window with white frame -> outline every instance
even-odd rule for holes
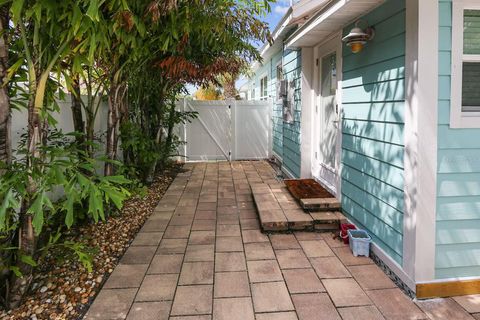
[[[456,128],[480,128],[480,24],[480,1],[476,0],[458,0],[453,2],[452,39],[452,70],[451,121],[451,127]]]
[[[261,78],[260,83],[260,100],[267,100],[268,98],[268,80],[267,76],[265,76]]]

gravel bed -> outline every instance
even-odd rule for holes
[[[16,309],[6,312],[0,310],[0,320],[13,319],[81,319],[105,281],[113,270],[141,227],[158,203],[181,167],[176,165],[167,170],[161,175],[157,176],[144,197],[133,197],[125,202],[121,215],[111,217],[105,222],[87,225],[72,230],[65,238],[83,243],[94,250],[93,270],[89,273],[73,255],[67,256],[59,262],[53,255],[63,254],[53,250],[52,254],[47,256],[35,271],[32,287],[23,305]]]

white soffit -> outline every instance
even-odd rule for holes
[[[311,47],[323,41],[333,33],[338,31],[349,23],[369,12],[386,0],[333,0],[303,25],[287,39],[286,44],[288,48]]]

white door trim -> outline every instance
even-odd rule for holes
[[[341,157],[342,135],[342,125],[341,121],[342,107],[342,78],[343,74],[342,44],[341,37],[342,33],[340,30],[327,40],[317,45],[314,49],[313,66],[314,64],[313,101],[313,111],[310,119],[312,130],[312,139],[313,145],[311,157],[312,176],[331,192],[340,200],[341,198]],[[335,168],[329,168],[325,165],[319,163],[317,151],[320,141],[319,128],[321,122],[320,115],[320,98],[321,90],[320,86],[321,70],[321,59],[326,56],[336,51],[337,65],[337,89],[336,98],[338,106],[338,122],[336,139],[335,162]],[[320,173],[322,167],[336,175],[336,180],[335,185],[332,185],[325,176]],[[318,66],[316,65],[318,60]]]

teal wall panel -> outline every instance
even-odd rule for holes
[[[301,136],[300,138],[301,128],[300,124],[301,118],[301,50],[279,50],[270,58],[262,63],[262,65],[255,71],[255,75],[252,79],[252,84],[255,88],[255,99],[260,99],[260,81],[262,77],[268,76],[268,88],[269,98],[274,101],[273,105],[272,120],[273,151],[280,159],[284,168],[295,177],[300,177],[301,157],[300,150]],[[283,121],[283,104],[276,100],[277,66],[280,62],[282,65],[284,78],[289,81],[293,81],[295,87],[294,100],[294,122],[290,124]]]
[[[480,273],[480,138],[480,129],[450,129],[450,109],[457,106],[452,106],[450,101],[451,89],[452,9],[452,0],[439,0],[439,15],[440,19],[439,32],[439,89],[438,112],[438,144],[437,207],[435,277],[441,279],[460,277],[478,277]]]
[[[404,179],[403,173],[404,155],[405,67],[405,0],[389,0],[362,18],[376,27],[376,37],[358,54],[352,54],[348,48],[344,46],[343,58],[342,115],[342,207],[347,216],[370,233],[375,243],[379,246],[398,263],[402,265],[403,245]],[[351,30],[351,26],[344,29],[344,34]]]
[[[285,79],[287,79],[289,83],[293,81],[295,86],[294,101],[295,110],[293,123],[283,123],[283,146],[283,167],[296,178],[300,177],[301,171],[301,154],[300,150],[301,138],[301,76],[302,69],[301,64],[301,50],[285,50],[283,54],[283,70]]]

